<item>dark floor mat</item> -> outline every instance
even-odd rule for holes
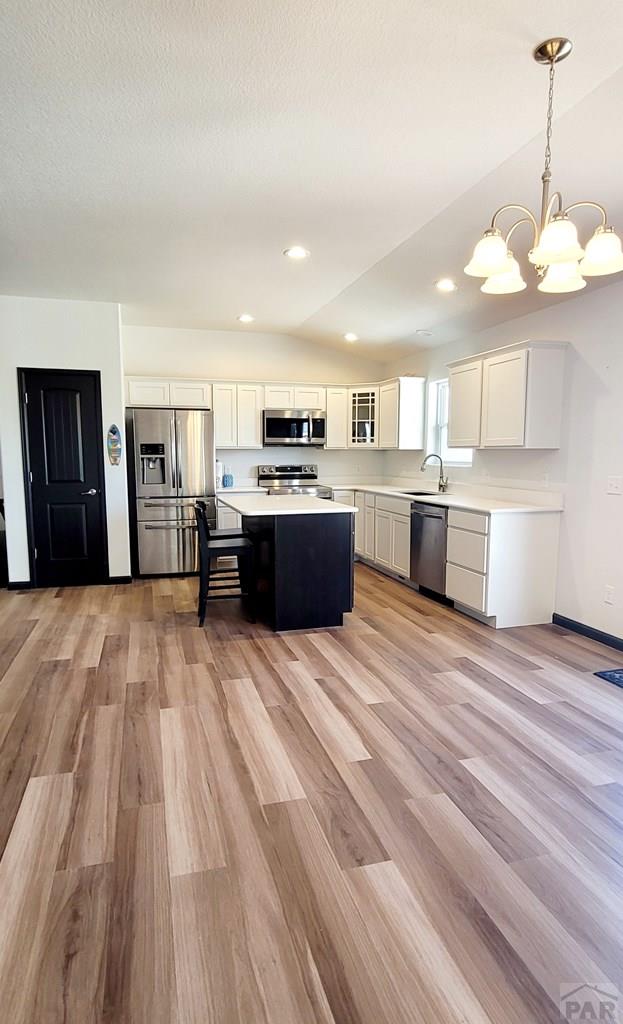
[[[605,671],[595,672],[594,675],[623,688],[623,668],[620,669],[606,670]]]

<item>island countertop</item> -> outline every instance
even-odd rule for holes
[[[354,506],[340,503],[307,495],[296,494],[290,495],[267,495],[263,489],[257,489],[263,492],[259,494],[244,493],[226,494],[219,490],[218,498],[219,503],[228,507],[244,516],[274,516],[323,514],[337,514],[354,513],[358,509]]]

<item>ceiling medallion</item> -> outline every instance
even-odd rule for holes
[[[499,208],[493,216],[491,224],[475,247],[471,260],[464,270],[467,275],[486,278],[480,290],[487,294],[510,294],[524,290],[527,286],[509,244],[513,233],[523,224],[532,225],[533,245],[527,256],[541,278],[538,289],[546,293],[560,293],[576,291],[586,287],[585,277],[602,276],[623,271],[623,254],[621,240],[608,223],[605,208],[594,201],[576,202],[565,208],[560,191],[550,192],[551,170],[551,146],[555,65],[571,53],[572,43],[566,38],[553,38],[541,43],[533,52],[534,60],[549,67],[549,87],[547,109],[545,159],[542,177],[542,194],[539,220],[522,204],[509,203]],[[577,229],[568,214],[581,207],[590,207],[598,211],[601,221],[584,249],[579,245]],[[512,224],[505,235],[497,225],[498,218],[509,209],[519,211],[523,216]]]

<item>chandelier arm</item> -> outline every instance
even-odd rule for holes
[[[527,216],[516,221],[510,228],[506,236],[505,240],[508,248],[511,237],[515,230],[521,225],[525,223],[528,224],[532,224],[534,235],[534,247],[537,243],[537,234],[536,223],[534,219],[530,220]]]
[[[602,205],[592,201],[579,201],[568,206],[564,211],[565,216],[575,209],[585,207],[590,207],[598,210],[601,215],[601,227],[606,227],[607,223],[607,214],[605,209]]]
[[[507,203],[496,210],[491,220],[491,226],[496,227],[496,221],[501,213],[505,213],[506,210],[521,210],[532,222],[536,229],[537,223],[533,213],[529,210],[527,206],[522,206],[521,203]]]
[[[563,214],[562,193],[556,190],[550,197],[545,211],[543,227],[549,222],[551,216],[553,205],[557,200],[558,203],[557,214]]]
[[[535,234],[535,239],[538,238],[538,226],[535,218],[531,211],[526,207],[520,204],[509,203],[499,208],[493,215],[491,223],[491,228],[496,228],[496,221],[499,215],[506,211],[511,209],[518,210],[526,215],[526,218],[532,223]]]

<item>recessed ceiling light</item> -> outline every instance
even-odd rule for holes
[[[448,293],[457,290],[457,286],[453,279],[447,277],[443,277],[435,282],[435,286],[439,291]]]
[[[344,339],[348,342],[356,342],[358,339],[358,335],[352,332],[348,332],[344,334]]]
[[[416,335],[422,337],[431,337],[433,336],[433,332],[429,330],[423,329],[417,329],[415,332]]]
[[[294,245],[294,246],[287,248],[283,251],[283,254],[292,260],[299,261],[303,260],[309,257],[310,253],[307,249],[299,245]]]
[[[247,313],[243,313],[237,317],[238,321],[245,324],[254,322],[255,318],[251,314]]]

